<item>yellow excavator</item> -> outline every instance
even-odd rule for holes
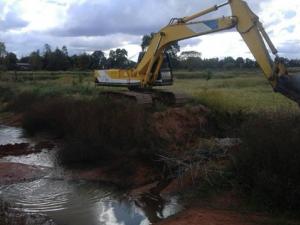
[[[180,103],[184,98],[173,93],[152,88],[156,86],[165,86],[173,84],[173,76],[166,50],[167,47],[174,42],[199,36],[235,28],[241,35],[263,72],[275,92],[279,92],[300,104],[300,75],[289,75],[283,59],[278,56],[278,52],[265,30],[257,15],[253,13],[246,2],[242,0],[231,0],[220,5],[216,5],[193,15],[181,18],[174,18],[170,20],[169,24],[156,33],[152,39],[149,46],[146,51],[141,53],[140,58],[136,68],[126,69],[96,70],[94,73],[96,83],[101,86],[112,86],[127,87],[130,91],[116,92],[110,92],[109,94],[131,98],[142,104],[150,104],[156,100],[165,100],[171,103]],[[218,18],[216,19],[200,21],[195,20],[228,5],[231,6],[232,16]],[[274,61],[269,54],[269,50],[274,54]],[[270,48],[267,50],[266,44]]]

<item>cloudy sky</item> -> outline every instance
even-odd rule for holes
[[[28,54],[34,50],[43,48],[44,43],[50,44],[53,48],[67,46],[71,54],[75,53],[90,52],[100,49],[106,51],[119,47],[127,49],[131,58],[135,59],[140,49],[142,35],[158,30],[169,22],[171,17],[183,17],[215,4],[223,4],[224,0],[119,0],[0,0],[0,41],[5,42],[8,51],[15,52],[19,57]],[[278,48],[282,56],[293,58],[300,58],[300,0],[247,0],[250,6],[264,24],[274,43]],[[181,50],[193,50],[201,52],[203,56],[207,58],[212,57],[237,56],[251,57],[250,53],[238,34],[233,31],[199,37],[180,42]],[[211,15],[210,19],[224,15],[230,15],[229,7]]]

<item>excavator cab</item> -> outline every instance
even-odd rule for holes
[[[169,54],[168,53],[164,53],[163,56],[163,61],[160,67],[160,69],[156,80],[154,81],[154,85],[152,86],[166,86],[173,85],[173,77],[172,66]],[[138,63],[140,63],[146,52],[140,52],[138,59]],[[155,62],[151,71],[151,73],[153,73],[155,72],[155,68],[157,68],[158,61],[156,62]]]

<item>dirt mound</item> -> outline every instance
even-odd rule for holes
[[[204,127],[207,123],[207,116],[209,111],[206,107],[202,106],[196,106],[198,107],[182,108],[171,108],[163,112],[154,113],[153,117],[154,123],[154,127],[156,131],[160,136],[164,140],[171,145],[170,150],[178,150],[182,146],[186,146],[193,141],[193,136],[197,134],[202,131]]]

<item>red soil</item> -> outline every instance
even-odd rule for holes
[[[159,225],[255,225],[264,224],[263,221],[265,218],[261,216],[252,214],[242,214],[238,212],[225,210],[220,210],[205,208],[200,208],[194,207],[196,208],[191,208],[184,211],[170,218],[157,223]]]
[[[39,167],[22,164],[16,163],[0,163],[0,185],[5,185],[15,183],[23,182],[37,179],[42,177],[46,174],[45,170]]]
[[[164,140],[171,144],[169,148],[170,151],[175,150],[183,150],[182,146],[188,146],[193,140],[193,134],[198,131],[206,125],[207,119],[208,109],[203,106],[196,106],[198,107],[186,108],[171,108],[163,112],[158,112],[153,115],[154,125],[155,129]]]

